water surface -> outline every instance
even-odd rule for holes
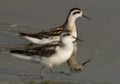
[[[86,15],[92,18],[92,20],[90,21],[84,18],[80,18],[76,21],[78,34],[78,37],[83,39],[84,41],[83,45],[79,45],[78,48],[78,56],[77,61],[82,62],[86,60],[91,58],[92,60],[89,64],[85,66],[83,71],[79,73],[75,74],[72,74],[72,76],[68,77],[62,75],[58,75],[52,74],[48,71],[45,78],[51,80],[55,81],[70,82],[72,83],[79,82],[83,84],[120,84],[120,38],[119,40],[120,32],[119,34],[120,28],[120,10],[119,12],[120,5],[120,1],[118,0],[95,0],[92,1],[88,0],[76,0],[72,1],[58,0],[49,0],[51,1],[46,0],[42,1],[28,0],[23,1],[13,0],[7,1],[9,0],[3,0],[1,1],[0,2],[0,46],[16,46],[28,43],[24,40],[20,38],[15,34],[18,32],[36,32],[49,28],[55,27],[60,25],[64,22],[66,17],[69,10],[74,7],[78,7],[82,9],[85,15]],[[30,74],[31,76],[30,80],[34,80],[38,81],[39,79],[33,77],[39,77],[40,75],[40,65],[37,63],[29,62],[15,58],[11,57],[8,51],[1,51],[0,54],[0,80],[22,80],[27,79],[22,76],[21,78],[21,74]],[[64,64],[60,66],[55,68],[57,70],[62,70],[68,72],[69,72],[69,70],[66,64]],[[18,24],[23,26],[21,27],[12,27]],[[13,24],[12,26],[10,25]],[[24,27],[27,26],[29,27]]]

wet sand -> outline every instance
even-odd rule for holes
[[[53,74],[48,71],[46,74],[46,80],[59,81],[65,82],[66,83],[70,82],[71,83],[92,84],[120,84],[120,38],[119,40],[120,32],[119,34],[120,28],[120,10],[119,12],[120,4],[119,6],[120,2],[119,0],[109,1],[102,0],[90,1],[88,0],[74,1],[54,0],[50,1],[46,0],[42,1],[28,0],[22,1],[14,0],[6,1],[8,0],[3,0],[1,1],[0,2],[0,46],[17,46],[28,43],[28,42],[18,37],[16,34],[18,31],[25,32],[36,32],[49,28],[55,27],[60,25],[64,22],[66,17],[69,10],[74,7],[78,7],[82,9],[85,15],[86,15],[92,18],[92,20],[90,21],[84,18],[79,18],[76,23],[77,25],[78,37],[83,39],[84,41],[83,45],[78,45],[78,61],[81,62],[86,61],[84,60],[93,59],[90,63],[85,66],[83,71],[79,73],[70,73],[73,74],[69,77],[63,75],[59,75]],[[40,66],[38,63],[30,62],[22,60],[12,57],[8,51],[1,51],[0,54],[0,82],[6,80],[10,81],[14,81],[18,80],[19,81],[29,79],[28,81],[30,80],[39,81],[40,71]],[[64,64],[60,66],[55,68],[56,70],[69,72],[68,65]],[[25,78],[27,77],[22,74],[27,74],[31,75],[30,78]],[[21,26],[13,27],[17,24]],[[10,84],[10,82],[9,82],[5,84]],[[13,25],[11,27],[11,24],[15,24]],[[27,26],[29,27],[24,27]]]

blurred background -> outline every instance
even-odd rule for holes
[[[84,18],[79,18],[76,22],[77,27],[78,37],[85,41],[84,42],[83,44],[78,46],[78,54],[77,59],[80,63],[86,60],[91,59],[93,60],[85,66],[83,71],[78,73],[72,73],[72,76],[68,77],[66,76],[53,74],[49,72],[47,72],[46,77],[47,80],[58,81],[73,83],[88,84],[120,84],[120,38],[119,40],[120,32],[120,1],[118,0],[64,0],[23,0],[0,0],[0,47],[5,46],[17,46],[28,43],[28,42],[22,39],[15,34],[18,32],[33,32],[33,33],[50,28],[56,27],[61,25],[63,24],[70,9],[76,7],[82,9],[84,14],[92,18],[92,20],[88,20]],[[5,80],[14,81],[18,80],[20,81],[26,79],[32,80],[39,81],[40,71],[40,65],[37,63],[30,62],[22,60],[12,57],[8,51],[1,51],[0,54],[0,82]],[[64,64],[54,69],[59,70],[69,72],[68,65]],[[23,74],[27,74],[31,75],[29,78],[23,77]]]

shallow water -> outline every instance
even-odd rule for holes
[[[120,38],[119,40],[120,32],[119,34],[120,28],[120,10],[119,12],[120,4],[119,6],[120,2],[119,0],[113,0],[115,1],[109,0],[97,0],[91,1],[87,0],[75,1],[54,0],[50,1],[46,0],[42,1],[28,0],[23,1],[13,0],[7,1],[9,0],[0,1],[0,46],[17,46],[28,43],[24,40],[20,38],[15,34],[18,32],[35,32],[54,27],[61,25],[65,20],[66,15],[70,9],[74,7],[78,7],[82,9],[85,14],[86,15],[92,18],[92,20],[90,21],[84,18],[80,18],[76,21],[78,33],[78,37],[83,39],[84,43],[83,44],[78,46],[78,61],[81,62],[86,61],[84,60],[93,59],[90,63],[85,66],[83,71],[79,73],[70,73],[73,74],[69,77],[63,75],[59,75],[53,74],[48,71],[46,74],[46,80],[60,81],[68,83],[68,82],[72,83],[91,84],[120,84]],[[38,63],[30,62],[11,57],[8,51],[1,51],[0,54],[0,79],[1,81],[8,80],[12,81],[13,80],[24,80],[28,79],[28,81],[31,80],[39,81],[40,71],[40,66]],[[64,64],[60,66],[55,68],[57,70],[69,72],[69,70],[66,64]],[[29,74],[31,78],[28,78],[23,74]],[[16,25],[20,25],[21,26],[16,26]]]

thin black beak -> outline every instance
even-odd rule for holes
[[[82,39],[76,38],[76,41],[79,41],[84,42]]]
[[[83,15],[82,16],[84,17],[90,20],[91,20],[91,18],[87,16]]]
[[[83,40],[78,38],[77,36],[77,38],[73,36],[74,40],[75,38],[77,42],[78,41],[85,42]]]

